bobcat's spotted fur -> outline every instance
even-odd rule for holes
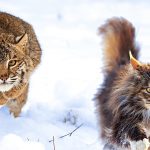
[[[31,25],[16,17],[6,13],[0,12],[0,105],[6,104],[9,108],[11,113],[16,117],[19,115],[24,104],[26,103],[29,83],[29,79],[30,75],[32,72],[40,62],[41,54],[41,49],[33,29]]]

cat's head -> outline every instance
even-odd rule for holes
[[[113,107],[114,108],[114,112],[117,112],[119,109],[125,112],[126,114],[127,112],[130,114],[134,112],[135,114],[135,109],[137,113],[138,112],[144,109],[150,109],[150,64],[144,64],[135,59],[130,52],[130,64],[122,67],[124,68],[118,72],[117,78],[114,83],[111,94],[110,96],[112,100],[111,100],[109,105]]]
[[[143,107],[150,109],[150,64],[144,64],[135,59],[132,55],[130,51],[130,64],[132,67],[133,80],[135,87],[134,86],[135,92],[135,96],[139,102],[143,105]]]
[[[31,61],[28,56],[28,38],[27,34],[25,34],[21,36],[15,38],[15,43],[11,43],[6,40],[3,39],[3,37],[0,37],[1,38],[0,41],[0,91],[3,92],[8,91],[15,86],[16,86],[21,83],[26,82],[27,78],[27,72],[29,72],[29,67],[31,64],[32,66]]]

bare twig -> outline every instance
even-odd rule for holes
[[[72,136],[72,134],[82,126],[84,125],[82,124],[80,125],[71,132],[65,135],[59,137],[59,138],[63,138],[67,136]]]
[[[53,144],[54,150],[55,150],[55,139],[53,135]]]
[[[53,140],[49,140],[49,143],[53,142]]]
[[[63,138],[67,136],[72,136],[72,134],[82,126],[83,126],[83,123],[80,125],[71,132],[65,135],[59,137],[59,139]],[[50,140],[49,143],[53,142],[53,140]]]

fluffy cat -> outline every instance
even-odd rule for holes
[[[131,150],[147,150],[149,146],[150,132],[150,64],[146,64],[142,63],[137,60],[138,56],[139,48],[136,43],[135,38],[135,29],[131,23],[127,20],[123,18],[117,18],[113,17],[115,18],[108,19],[104,25],[99,28],[100,34],[102,35],[102,39],[104,55],[104,76],[105,80],[101,88],[99,89],[95,99],[96,101],[97,111],[101,129],[101,137],[106,143],[103,150],[120,150],[124,149]]]
[[[29,84],[29,79],[31,74],[40,62],[41,56],[41,49],[33,29],[31,25],[19,18],[9,14],[2,12],[0,12],[0,105],[6,104],[9,108],[10,109],[10,113],[13,113],[14,117],[18,117],[20,113],[22,108],[26,102]]]

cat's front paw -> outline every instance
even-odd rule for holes
[[[145,138],[143,140],[137,141],[133,141],[130,143],[131,147],[131,150],[148,150],[148,149],[150,145],[149,140]]]

